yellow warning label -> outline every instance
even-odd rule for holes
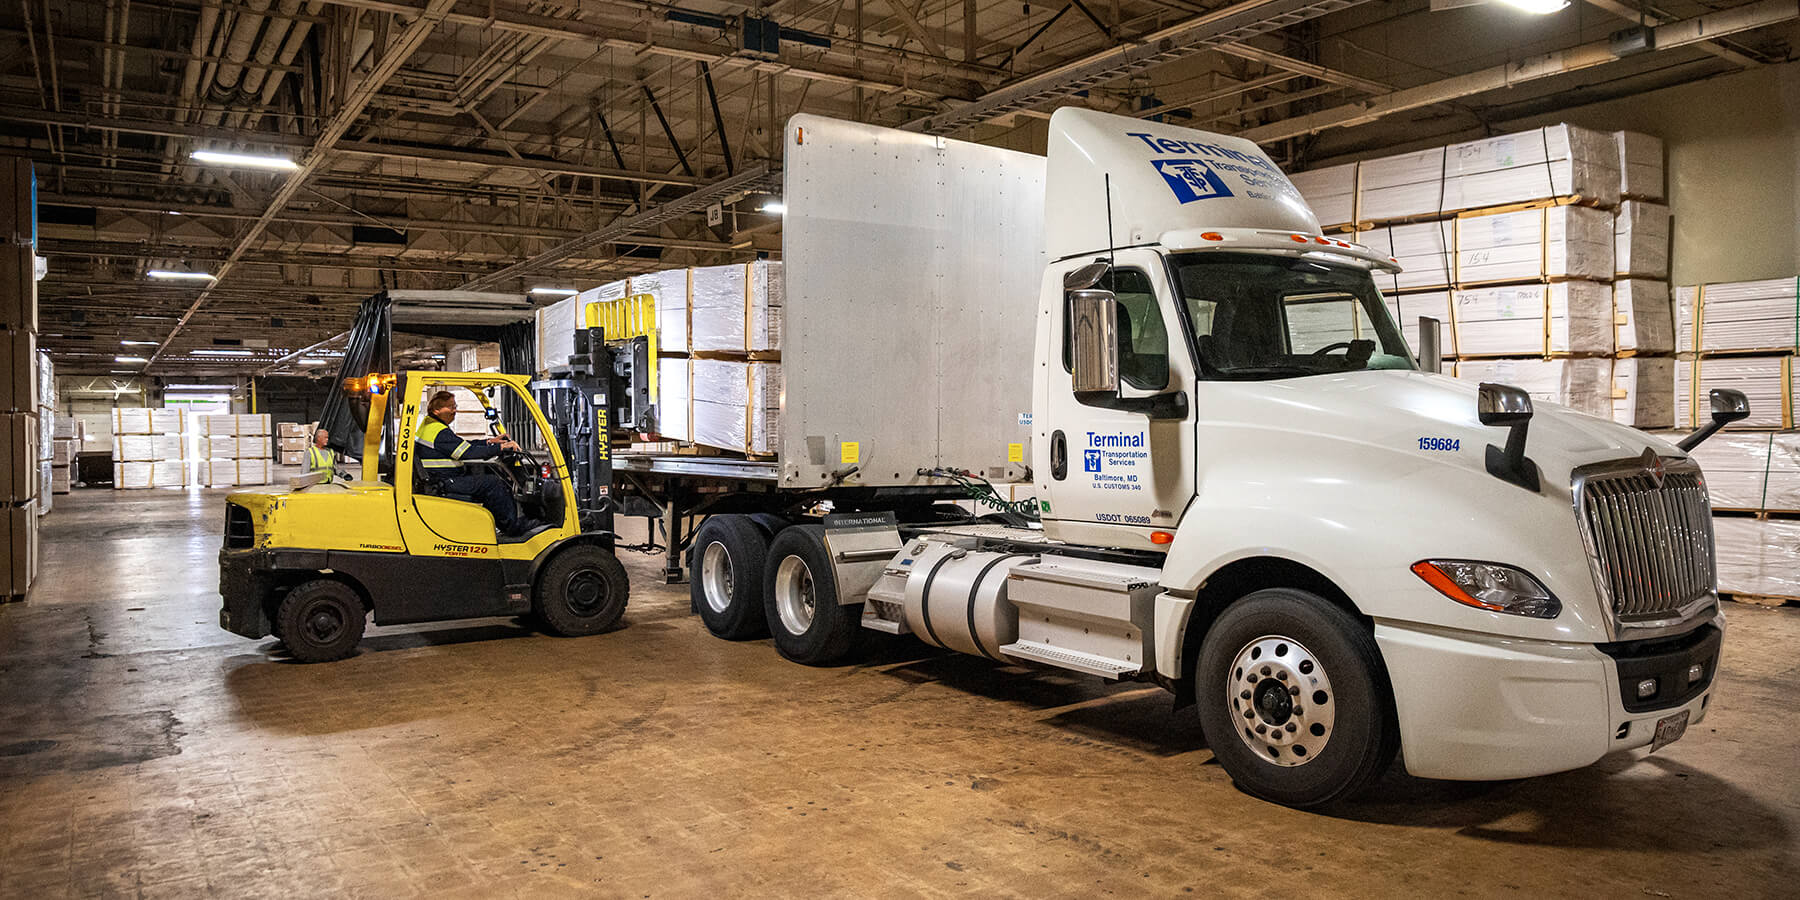
[[[1023,447],[1023,443],[1008,443],[1007,458],[1009,462],[1024,462]]]
[[[847,442],[840,442],[840,455],[842,464],[855,464],[859,462],[860,449],[858,442]]]

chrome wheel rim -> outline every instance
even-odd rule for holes
[[[780,561],[775,582],[775,596],[777,612],[784,628],[793,635],[804,634],[812,624],[816,606],[813,575],[804,560],[797,556],[789,556]]]
[[[1264,761],[1285,767],[1304,766],[1324,751],[1334,731],[1336,697],[1323,663],[1298,641],[1279,635],[1265,635],[1246,644],[1235,657],[1226,679],[1226,702],[1239,738]]]
[[[732,586],[732,563],[729,552],[721,542],[713,542],[705,548],[702,558],[702,587],[707,604],[713,611],[722,613],[728,609],[733,599]]]

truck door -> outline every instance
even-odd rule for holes
[[[1039,378],[1034,394],[1034,470],[1041,515],[1052,538],[1105,545],[1153,547],[1151,531],[1172,531],[1193,494],[1194,413],[1186,399],[1192,396],[1195,375],[1172,301],[1173,296],[1161,255],[1150,249],[1118,251],[1112,269],[1094,287],[1114,293],[1119,386],[1118,399],[1076,395],[1073,383],[1072,292],[1063,289],[1065,275],[1096,260],[1081,257],[1049,267],[1039,331]],[[1150,398],[1165,400],[1158,414],[1141,411]]]

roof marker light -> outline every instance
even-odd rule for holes
[[[1317,237],[1312,240],[1316,243],[1329,246],[1331,243],[1331,241],[1323,237]]]
[[[1217,232],[1203,232],[1200,236],[1203,240],[1212,241],[1224,241],[1224,236]]]
[[[1293,241],[1299,243],[1309,243],[1308,238],[1302,235],[1294,234],[1289,238]]]

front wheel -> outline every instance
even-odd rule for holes
[[[824,529],[817,525],[796,525],[783,530],[769,546],[763,594],[767,624],[777,648],[782,655],[797,662],[818,665],[839,661],[854,649],[860,622],[860,606],[839,606],[834,571],[823,539]]]
[[[1208,746],[1238,787],[1257,797],[1297,808],[1322,806],[1353,796],[1386,770],[1397,750],[1398,735],[1389,682],[1375,640],[1365,625],[1343,609],[1310,592],[1285,587],[1255,591],[1223,611],[1206,635],[1193,677],[1197,707]]]
[[[534,600],[534,611],[553,632],[563,636],[584,636],[606,631],[618,623],[626,606],[629,590],[628,577],[622,565],[614,555],[596,546],[580,544],[562,551],[544,567],[537,584]]]
[[[275,618],[275,631],[295,659],[307,663],[335,661],[353,655],[364,633],[367,613],[360,595],[349,585],[333,579],[320,578],[297,585],[283,598]]]

